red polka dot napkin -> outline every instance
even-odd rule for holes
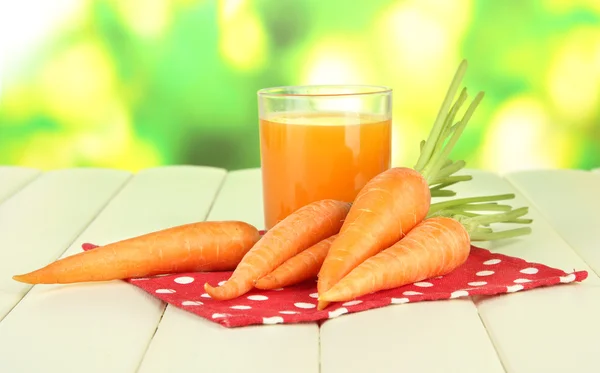
[[[543,286],[548,286],[584,280],[588,275],[586,271],[577,271],[569,273],[537,263],[531,263],[519,258],[493,253],[487,250],[472,246],[470,255],[465,263],[448,275],[431,279],[392,289],[370,294],[348,302],[333,303],[321,311],[316,310],[317,298],[316,281],[312,280],[289,288],[263,291],[255,289],[239,298],[227,301],[217,301],[210,298],[204,291],[203,286],[206,281],[214,285],[229,278],[232,272],[184,273],[126,280],[129,283],[170,304],[227,327],[236,327],[259,324],[267,324],[313,322],[337,317],[342,315],[390,305],[423,301],[451,299],[475,295],[491,295],[517,292]],[[83,250],[90,250],[97,246],[84,243]]]

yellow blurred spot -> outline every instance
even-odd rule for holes
[[[124,1],[114,0],[112,2],[115,8],[126,24],[133,32],[139,36],[148,38],[160,36],[168,26],[172,15],[172,5],[170,0],[128,0]]]
[[[200,3],[205,3],[211,0],[171,0],[171,5],[179,10],[185,10],[191,6],[197,5]]]
[[[219,44],[220,51],[227,62],[239,70],[248,71],[259,69],[265,64],[267,57],[267,49],[265,32],[260,22],[252,10],[245,6],[244,2],[240,0],[234,1],[230,0],[220,2],[218,18],[219,22],[220,43]]]
[[[586,8],[600,14],[600,2],[597,0],[547,0],[542,3],[546,9],[557,14],[563,14],[567,12],[575,10],[579,10],[582,8]]]
[[[67,168],[73,166],[73,156],[72,147],[75,142],[75,138],[74,134],[65,133],[41,132],[36,132],[31,134],[21,141],[19,152],[22,156],[18,160],[17,164],[25,167],[34,167],[43,170],[47,170],[59,168]]]
[[[104,163],[115,157],[120,156],[131,144],[134,137],[132,133],[132,123],[126,110],[116,99],[106,103],[106,108],[102,116],[103,126],[91,129],[81,128],[79,132],[78,152],[86,158],[97,162]]]
[[[499,172],[506,172],[526,169],[556,167],[563,155],[554,148],[548,132],[551,121],[545,108],[532,97],[516,97],[500,107],[492,119],[482,147],[483,164],[485,168]]]
[[[449,39],[449,35],[443,25],[432,17],[430,14],[415,6],[411,6],[403,2],[395,10],[391,12],[385,22],[386,28],[388,29],[389,37],[385,42],[390,44],[391,49],[397,53],[395,59],[402,62],[404,68],[418,72],[425,72],[431,67],[438,63],[440,57],[445,57],[447,50],[452,47]]]
[[[104,112],[106,103],[112,100],[116,93],[114,87],[114,73],[112,64],[107,55],[98,45],[90,41],[73,45],[64,51],[55,55],[43,68],[39,82],[39,95],[43,97],[47,111],[56,118],[63,125],[73,128],[93,125],[97,118]],[[103,125],[99,121],[96,125]]]
[[[355,40],[351,41],[346,38],[338,37],[332,37],[323,40],[317,41],[312,49],[305,55],[303,71],[299,74],[300,84],[369,84],[369,80],[368,76],[374,67],[369,65],[359,42]]]
[[[221,0],[220,3],[220,14],[223,20],[228,20],[236,17],[240,13],[244,13],[247,2],[246,0]]]
[[[10,120],[0,121],[0,127],[11,125],[19,126],[21,121],[27,121],[32,112],[36,112],[39,101],[34,88],[27,84],[16,84],[9,87],[3,92],[1,92],[0,99],[2,110],[2,116],[5,118],[10,118]]]
[[[419,76],[414,79],[429,81],[428,77],[435,68],[449,60],[455,59],[457,45],[466,29],[471,13],[471,0],[466,0],[447,2],[428,0],[399,1],[383,12],[379,29],[379,41],[382,49],[393,66],[400,72],[404,70]]]
[[[148,167],[153,167],[160,164],[160,157],[157,151],[149,144],[140,139],[136,138],[131,120],[127,111],[119,102],[115,101],[107,105],[107,109],[103,118],[104,126],[93,131],[81,131],[78,137],[76,151],[79,156],[98,165],[135,171]]]
[[[416,163],[420,153],[419,146],[420,141],[425,138],[422,129],[430,129],[415,122],[413,117],[399,114],[394,114],[392,132],[392,166],[413,167]]]
[[[593,27],[581,27],[568,33],[561,42],[549,68],[547,81],[549,93],[553,103],[560,115],[570,120],[573,124],[578,123],[582,125],[596,125],[593,116],[597,111],[600,98],[600,29]]]
[[[396,2],[382,11],[372,37],[377,48],[375,52],[378,56],[378,65],[369,67],[387,79],[386,84],[394,87],[394,107],[404,115],[411,118],[419,130],[428,131],[433,122],[459,61],[464,57],[460,53],[459,43],[468,26],[472,10],[472,0],[464,0],[448,2],[429,0],[409,0]]]
[[[60,133],[48,133],[40,132],[30,135],[21,145],[19,153],[23,155],[19,161],[19,165],[37,167],[43,169],[50,169],[72,167],[80,163],[93,165],[99,167],[105,167],[129,170],[134,172],[149,167],[154,167],[161,164],[161,158],[156,149],[150,144],[134,137],[130,120],[125,110],[116,100],[108,106],[105,114],[102,119],[104,125],[92,129],[83,127],[77,131],[64,131]]]

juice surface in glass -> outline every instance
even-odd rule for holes
[[[351,202],[366,183],[372,178],[390,167],[391,143],[391,120],[389,116],[338,112],[278,112],[260,120],[260,140],[265,219],[266,229],[270,229],[278,222],[302,206],[321,199],[334,199]]]

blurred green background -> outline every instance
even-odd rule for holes
[[[487,93],[454,152],[454,158],[466,159],[469,167],[500,171],[549,167],[589,169],[600,165],[600,0],[496,1],[456,0],[372,0],[368,1],[320,0],[66,0],[44,1],[25,0],[0,4],[0,163],[50,169],[78,166],[111,167],[135,171],[143,168],[172,164],[201,164],[235,169],[259,166],[256,91],[262,87],[317,83],[351,83],[388,85],[394,89],[394,165],[415,165],[419,142],[429,131],[453,74],[462,57],[470,61],[465,83],[473,96],[480,89]]]

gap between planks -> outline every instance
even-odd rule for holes
[[[13,190],[8,193],[1,201],[0,199],[0,205],[2,204],[11,198],[15,196],[25,189],[26,189],[28,185],[29,185],[42,176],[45,173],[42,171],[37,169],[33,169],[33,170],[38,171],[35,175],[29,178],[20,184]]]
[[[521,195],[521,197],[527,201],[529,205],[535,209],[548,227],[554,231],[561,240],[582,262],[586,264],[591,272],[588,276],[591,275],[595,275],[596,277],[600,277],[600,271],[596,271],[591,264],[587,261],[585,257],[581,256],[578,251],[574,248],[560,230],[556,229],[547,217],[542,208],[533,200],[529,198],[527,193],[521,188],[516,184],[511,181],[509,177],[508,179],[505,174],[499,174],[500,178],[504,180],[514,189]],[[600,286],[600,285],[590,284],[586,286]],[[597,171],[600,172],[600,169]]]
[[[132,179],[133,174],[129,174],[122,184],[117,188],[115,190],[106,201],[98,210],[94,217],[88,221],[88,223],[83,226],[81,230],[73,235],[72,239],[68,241],[67,245],[64,250],[57,255],[56,258],[59,258],[65,254],[65,253],[77,239],[97,218],[106,208],[110,203]],[[4,316],[0,316],[0,322],[10,314],[30,292],[33,289],[34,285],[30,285],[25,291],[20,298],[11,308]],[[32,179],[32,181],[36,179],[44,173],[40,173],[40,174]],[[16,193],[10,196],[16,196]],[[19,191],[24,189],[22,187]]]
[[[163,302],[162,310],[158,321],[157,322],[152,335],[151,338],[149,338],[143,353],[137,364],[135,371],[137,373],[141,368],[143,362],[147,354],[153,340],[159,328],[165,313],[168,307],[172,307],[169,303]],[[230,174],[228,171],[225,176],[221,180],[207,211],[207,212],[203,218],[203,222],[209,217],[212,210],[216,201],[220,194],[224,185]]]

